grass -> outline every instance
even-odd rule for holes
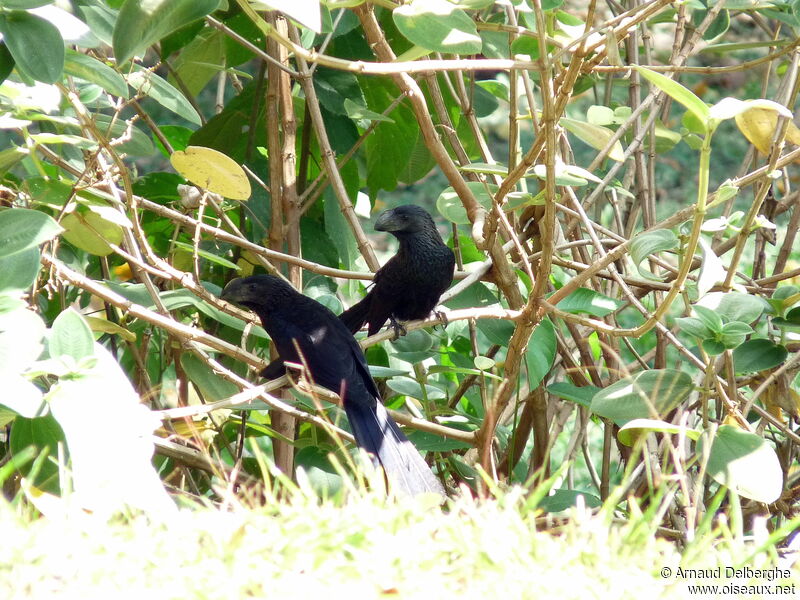
[[[483,502],[465,496],[450,502],[443,510],[426,499],[387,499],[378,492],[352,492],[336,500],[321,500],[301,486],[252,509],[236,503],[227,508],[185,507],[161,523],[136,514],[107,522],[83,512],[47,517],[35,516],[26,502],[0,502],[0,587],[6,598],[277,598],[586,598],[685,598],[690,580],[661,576],[662,569],[731,567],[767,568],[777,565],[777,555],[770,545],[730,535],[724,526],[683,548],[653,535],[654,528],[642,517],[616,524],[609,510],[592,513],[574,508],[567,518],[546,520],[518,488]],[[780,582],[800,588],[800,573],[794,572],[791,580]],[[752,583],[769,584],[763,578]]]

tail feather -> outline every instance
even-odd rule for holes
[[[358,445],[374,456],[386,473],[391,487],[398,492],[410,495],[425,493],[434,493],[444,496],[444,490],[441,484],[412,443],[408,440],[388,413],[381,402],[376,401],[374,406],[346,404],[345,410]]]
[[[342,313],[339,318],[348,328],[350,332],[354,334],[359,331],[367,320],[371,299],[369,292],[363,299]]]

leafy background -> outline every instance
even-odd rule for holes
[[[514,482],[542,490],[536,506],[555,513],[577,503],[650,516],[675,539],[691,540],[706,514],[726,515],[747,532],[757,516],[777,531],[794,517],[798,498],[797,441],[800,302],[795,168],[800,134],[791,120],[798,91],[798,2],[649,2],[624,10],[617,3],[541,1],[500,4],[489,0],[346,3],[231,1],[1,0],[0,5],[0,123],[3,145],[0,155],[0,356],[3,490],[48,513],[52,497],[67,494],[102,515],[128,505],[153,512],[173,511],[174,499],[219,501],[225,489],[253,492],[296,469],[318,494],[337,495],[359,476],[342,413],[331,396],[259,384],[256,373],[270,358],[269,340],[247,314],[217,299],[231,277],[279,271],[306,293],[338,312],[362,296],[373,272],[393,251],[393,241],[373,236],[369,217],[401,202],[428,207],[458,257],[457,285],[444,296],[449,318],[408,324],[409,335],[390,342],[390,331],[361,340],[388,405],[449,486],[486,495]]]

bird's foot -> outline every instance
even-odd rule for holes
[[[394,332],[394,337],[392,341],[396,341],[399,337],[407,334],[406,328],[393,317],[390,317],[390,325]]]
[[[441,322],[443,328],[449,324],[449,320],[447,316],[447,312],[443,310],[434,310],[433,313]]]

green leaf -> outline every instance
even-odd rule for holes
[[[568,382],[558,382],[547,386],[547,392],[568,401],[575,403],[586,408],[591,408],[592,398],[602,389],[591,385],[580,387]]]
[[[119,245],[123,238],[123,230],[118,224],[110,222],[98,214],[92,211],[82,212],[76,211],[66,215],[61,222],[65,229],[62,237],[78,248],[97,256],[106,256],[112,253],[113,249],[109,244]]]
[[[612,420],[619,426],[634,419],[645,418],[659,419],[678,406],[694,389],[690,375],[683,372],[670,369],[641,371],[633,376],[623,378],[598,392],[591,401],[592,412]]]
[[[345,98],[342,105],[346,115],[352,120],[374,122],[394,123],[394,120],[387,116],[370,110],[348,98]]]
[[[392,12],[394,22],[401,34],[415,44],[434,52],[458,54],[476,54],[481,51],[482,42],[474,22],[465,12],[446,0],[415,0],[414,2],[400,6]]]
[[[473,363],[479,371],[488,371],[494,367],[496,363],[493,359],[482,355],[479,355],[474,358]]]
[[[6,9],[20,9],[25,10],[39,7],[51,4],[52,0],[1,0],[0,5]]]
[[[614,312],[626,304],[624,301],[614,299],[587,288],[578,288],[557,304],[557,308],[569,313],[576,314],[588,314],[597,317],[602,317]]]
[[[83,317],[71,307],[59,314],[53,323],[49,340],[48,348],[50,356],[54,358],[65,356],[71,357],[77,361],[94,355],[94,340],[91,330]]]
[[[64,433],[58,423],[52,415],[32,419],[21,417],[16,418],[12,424],[9,445],[12,455],[18,455],[30,447],[34,448],[40,457],[32,465],[28,465],[20,469],[20,473],[25,477],[32,479],[31,483],[39,489],[56,494],[60,493],[59,476],[59,467],[55,460],[58,456],[58,444],[65,445]]]
[[[60,80],[64,66],[65,49],[64,42],[57,28],[45,19],[24,11],[13,11],[0,14],[0,31],[3,35],[3,40],[14,59],[17,67],[23,74],[35,80],[45,83],[54,83]]]
[[[215,29],[204,27],[180,53],[174,64],[174,73],[170,73],[172,83],[175,83],[173,77],[180,80],[188,94],[196,96],[201,92],[211,79],[226,69],[225,56],[226,37],[224,33]]]
[[[548,318],[544,318],[531,335],[525,355],[526,360],[529,389],[533,389],[539,385],[552,367],[556,353],[556,340],[555,329],[552,323]]]
[[[427,384],[423,387],[419,382],[409,377],[394,377],[386,381],[387,386],[394,391],[399,394],[422,400],[440,400],[446,398],[445,391],[439,387],[433,385]]]
[[[64,71],[68,74],[98,85],[106,91],[114,95],[124,98],[128,98],[128,87],[123,77],[109,66],[91,56],[73,51],[68,49],[65,60]]]
[[[497,319],[479,319],[477,325],[478,331],[484,335],[490,343],[502,346],[507,346],[515,329],[514,324],[508,321]]]
[[[705,127],[709,117],[709,109],[707,105],[690,90],[679,83],[659,73],[640,66],[634,66],[638,73],[654,85],[685,107],[701,121]]]
[[[475,162],[458,167],[463,172],[469,172],[480,173],[504,176],[509,172],[505,165],[495,163],[493,164],[481,162]]]
[[[627,446],[633,446],[637,438],[644,434],[652,432],[656,432],[672,434],[683,434],[695,441],[699,438],[702,432],[699,430],[669,423],[661,420],[651,419],[635,419],[628,422],[620,428],[617,436],[620,442]]]
[[[663,229],[659,229],[642,233],[634,237],[630,247],[631,255],[635,263],[640,274],[643,277],[651,280],[660,281],[661,279],[648,270],[644,268],[641,264],[648,256],[656,252],[670,250],[677,248],[678,244],[678,238],[671,230]]]
[[[15,62],[6,45],[0,41],[0,84],[5,81],[12,72],[15,65]]]
[[[433,343],[433,339],[427,331],[421,330],[414,330],[394,341],[393,345],[396,350],[403,352],[426,352],[431,349]]]
[[[102,114],[95,114],[93,118],[99,130],[102,134],[106,135],[109,140],[117,139],[122,142],[114,147],[119,152],[134,156],[149,156],[155,153],[155,148],[149,136],[136,126],[129,123],[121,119],[112,119],[110,116]]]
[[[546,496],[538,503],[538,507],[549,513],[554,513],[564,511],[577,505],[579,496],[583,498],[583,505],[589,508],[596,508],[601,506],[602,502],[598,496],[589,493],[576,490],[564,489],[556,489]]]
[[[582,186],[587,185],[589,180],[600,184],[601,179],[588,171],[578,166],[565,164],[557,160],[554,171],[556,185],[567,186]],[[535,164],[532,170],[535,176],[542,180],[546,180],[548,176],[546,164]]]
[[[708,354],[713,356],[718,355],[725,351],[726,347],[722,342],[716,339],[706,339],[701,342],[702,349]]]
[[[165,80],[147,69],[136,67],[133,73],[127,75],[127,83],[139,93],[150,97],[164,107],[194,124],[200,125],[202,121],[196,110],[180,91]]]
[[[317,92],[320,103],[331,113],[339,115],[347,114],[345,103],[349,101],[358,107],[365,108],[366,102],[357,77],[352,73],[341,71],[334,69],[321,67],[316,70],[314,80],[314,87]]]
[[[297,451],[295,458],[297,469],[302,471],[308,479],[312,489],[322,497],[334,497],[343,487],[342,475],[336,471],[328,457],[328,452],[316,446],[308,446]],[[298,482],[301,477],[298,473]]]
[[[757,435],[750,433],[729,425],[721,425],[711,443],[707,471],[713,479],[743,497],[769,504],[778,499],[783,487],[783,474],[778,457],[769,443]],[[703,435],[698,446],[698,455],[702,456],[709,442],[708,435]]]
[[[0,258],[0,294],[17,294],[29,289],[33,284],[38,276],[40,267],[40,250],[34,247],[4,258]]]
[[[746,323],[751,323],[760,317],[765,307],[765,303],[758,297],[738,292],[712,292],[703,297],[697,304],[707,308],[715,312],[727,321],[740,321]]]
[[[367,186],[375,192],[380,189],[393,190],[397,185],[399,179],[413,182],[413,177],[423,177],[431,167],[429,151],[425,160],[426,152],[416,118],[407,103],[402,103],[391,112],[392,123],[382,122],[367,139],[365,145],[367,164]],[[400,90],[391,82],[373,78],[361,79],[360,84],[369,109],[375,112],[381,113],[391,106]],[[412,165],[412,157],[417,156],[416,164]],[[420,143],[425,151],[419,154]]]
[[[196,252],[197,255],[213,263],[235,270],[240,270],[239,266],[229,260],[212,253],[201,248],[195,249],[194,245],[176,240],[173,242],[175,246],[192,254]]]
[[[698,318],[707,326],[712,333],[717,334],[722,333],[723,322],[721,316],[713,310],[700,305],[695,305],[693,309]]]
[[[356,260],[360,256],[355,238],[351,233],[350,228],[343,214],[333,189],[329,186],[325,192],[323,201],[324,205],[324,212],[325,228],[338,252],[341,263],[345,269],[353,269]]]
[[[582,141],[591,146],[599,150],[603,149],[611,138],[614,136],[614,131],[602,126],[563,117],[558,121],[563,127],[572,133]],[[620,162],[624,161],[624,150],[620,142],[616,141],[608,154],[610,159]]]
[[[63,229],[57,222],[48,215],[39,211],[21,208],[13,208],[0,211],[0,258],[5,258],[37,246],[56,237]]]
[[[188,352],[181,353],[180,363],[182,367],[193,384],[196,385],[206,403],[214,402],[229,398],[240,391],[237,385],[225,379],[211,371],[205,363],[196,356]]]
[[[679,318],[676,318],[675,321],[679,328],[688,335],[701,339],[712,337],[712,333],[700,319],[693,317],[683,317]]]
[[[121,65],[135,55],[143,53],[148,47],[179,28],[216,10],[219,5],[219,0],[149,0],[145,2],[138,0],[126,0],[119,12],[113,33],[113,48],[117,63]]]
[[[740,374],[760,371],[773,368],[783,363],[788,356],[788,351],[784,346],[776,344],[766,339],[752,339],[743,343],[734,349],[733,356],[736,374]]]
[[[722,329],[719,341],[728,349],[733,349],[740,345],[745,341],[746,337],[754,332],[752,328],[744,322],[734,321],[725,324]]]
[[[28,148],[12,147],[4,150],[0,151],[0,174],[3,174],[13,167],[29,154]]]
[[[409,439],[420,452],[451,452],[457,450],[465,450],[472,447],[469,443],[443,437],[429,432],[417,431],[411,431],[408,435]]]
[[[452,187],[448,187],[441,193],[436,202],[437,209],[441,215],[451,222],[461,225],[465,225],[470,223],[465,210],[458,195]],[[486,192],[487,186],[480,182],[468,182],[465,184],[469,187],[479,204],[488,210],[491,206],[492,198],[488,195],[497,191],[497,186],[493,185],[488,186],[490,192]]]

